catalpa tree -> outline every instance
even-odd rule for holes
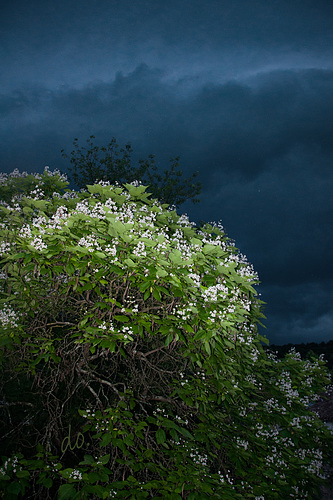
[[[252,267],[226,236],[219,224],[208,224],[198,228],[185,217],[151,197],[145,186],[139,184],[111,185],[105,182],[87,186],[86,192],[70,191],[64,175],[46,169],[42,175],[14,174],[1,176],[2,190],[7,200],[0,205],[1,223],[1,273],[0,326],[1,388],[0,419],[2,464],[0,470],[0,488],[5,499],[28,498],[62,499],[107,498],[144,499],[257,499],[306,498],[317,493],[325,478],[323,466],[331,460],[332,434],[309,407],[330,381],[323,359],[303,360],[293,351],[282,360],[264,351],[256,326],[262,315],[261,304],[255,288],[258,278]]]

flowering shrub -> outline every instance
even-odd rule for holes
[[[293,350],[281,360],[262,348],[263,337],[257,333],[257,324],[262,316],[261,303],[254,287],[258,282],[256,273],[227,237],[220,225],[207,224],[199,229],[184,216],[150,198],[145,187],[137,183],[114,186],[104,182],[89,186],[82,192],[69,191],[63,175],[45,170],[41,176],[19,175],[3,176],[1,182],[5,199],[0,206],[1,222],[0,318],[1,390],[1,449],[0,488],[5,498],[81,498],[248,499],[314,498],[324,480],[323,464],[331,459],[332,435],[310,407],[330,381],[323,359],[304,361]]]

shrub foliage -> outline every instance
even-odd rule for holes
[[[254,286],[259,282],[256,273],[227,237],[219,224],[207,224],[199,228],[148,194],[144,185],[110,185],[104,182],[87,186],[87,191],[70,191],[64,175],[46,169],[42,175],[14,174],[1,177],[1,270],[0,329],[1,385],[0,420],[2,465],[0,469],[0,490],[6,499],[24,498],[67,499],[99,498],[152,499],[257,499],[306,498],[317,493],[324,480],[323,464],[331,459],[332,435],[309,406],[330,382],[323,359],[303,360],[293,350],[280,360],[262,348],[263,337],[256,332],[261,316],[261,304]]]

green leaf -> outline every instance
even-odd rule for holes
[[[124,264],[128,265],[127,266],[132,268],[137,267],[137,264],[131,259],[130,258],[126,258],[124,261]]]
[[[172,334],[168,334],[165,340],[165,345],[168,346],[169,346],[172,341],[174,337]]]
[[[180,265],[184,263],[184,262],[181,256],[181,252],[177,249],[173,249],[171,253],[170,251],[169,258],[175,265]]]
[[[114,221],[109,223],[108,234],[114,237],[116,237],[123,234],[124,233],[126,229],[124,224],[122,222],[118,221]]]
[[[112,352],[115,352],[116,346],[116,341],[109,339],[103,339],[99,344],[100,347],[109,349],[111,353]]]
[[[158,429],[156,432],[156,440],[158,444],[163,444],[166,440],[166,435],[163,429]]]
[[[201,247],[202,247],[202,243],[203,244],[201,240],[197,238],[191,238],[190,242],[191,242],[192,245],[197,245]]]
[[[46,210],[49,203],[43,200],[33,200],[33,204],[39,209],[42,210]]]
[[[202,329],[201,330],[197,330],[199,331],[194,335],[194,340],[201,340],[205,338],[207,338],[207,331]]]
[[[18,495],[21,491],[21,487],[20,483],[15,481],[16,482],[12,482],[7,488],[7,492],[14,495]]]
[[[131,184],[124,184],[124,185],[130,194],[132,198],[138,198],[140,199],[142,194],[144,193],[147,188],[148,187],[143,185],[135,186]]]
[[[33,209],[30,207],[24,206],[23,208],[23,212],[25,215],[29,215],[33,213]]]
[[[150,287],[151,283],[150,281],[146,281],[142,283],[141,283],[139,287],[139,290],[142,292],[146,291],[149,287]]]
[[[53,484],[53,480],[49,477],[47,478],[45,478],[42,482],[42,483],[47,489],[51,488]]]
[[[158,267],[157,272],[157,276],[160,278],[162,278],[168,275],[170,273],[161,267]]]
[[[134,445],[133,436],[134,435],[125,435],[123,438],[124,443],[128,446],[132,446]]]
[[[145,244],[145,246],[151,247],[155,247],[157,244],[157,242],[148,238],[144,237],[142,237],[138,240],[144,242]]]
[[[100,447],[105,447],[109,445],[112,439],[112,434],[110,433],[103,435],[100,441]]]
[[[114,318],[116,320],[123,323],[131,321],[130,320],[130,318],[128,316],[120,315],[115,315]]]
[[[179,438],[178,434],[175,429],[170,429],[170,431],[169,431],[171,436],[174,440],[176,443],[179,439]]]
[[[204,343],[204,347],[206,351],[209,356],[211,355],[211,347],[209,342],[205,341]]]
[[[102,457],[100,457],[98,461],[102,463],[104,465],[105,465],[109,462],[110,458],[110,454],[107,454]]]
[[[194,331],[192,327],[192,326],[187,323],[184,323],[183,326],[184,330],[190,333],[194,333]]]
[[[95,184],[93,185],[87,185],[87,187],[88,191],[92,194],[102,194],[103,190],[103,186],[100,184]]]
[[[167,428],[172,428],[178,431],[180,430],[180,427],[172,420],[167,419],[163,419],[163,426]]]
[[[31,262],[31,261],[33,257],[33,255],[29,253],[28,253],[24,255],[24,264],[26,264],[30,262]]]
[[[94,462],[94,458],[90,455],[86,454],[84,455],[84,459],[81,463],[80,461],[80,465],[93,465],[95,461]]]
[[[73,497],[76,493],[76,490],[73,484],[65,484],[61,485],[58,491],[58,500],[65,500],[73,498]]]
[[[74,266],[73,264],[69,262],[66,267],[66,270],[67,274],[72,275],[74,274],[75,270]]]
[[[96,495],[101,499],[110,497],[109,496],[109,494],[106,488],[106,487],[99,485],[93,485],[89,484],[91,485],[85,485],[82,491]],[[105,477],[107,477],[106,481],[108,480],[108,476]],[[85,497],[80,497],[83,498]]]
[[[96,251],[96,249],[93,253],[94,256],[104,260],[106,258],[106,254],[102,253],[104,252]]]
[[[224,338],[223,341],[225,346],[230,348],[231,349],[235,349],[235,343],[228,340],[229,339]]]
[[[194,437],[187,429],[183,427],[179,427],[179,431],[181,434],[189,439],[193,440],[194,438]]]

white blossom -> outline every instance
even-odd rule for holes
[[[4,304],[2,308],[1,310],[0,308],[0,322],[4,328],[14,328],[18,326],[19,315],[16,313],[10,304]]]

